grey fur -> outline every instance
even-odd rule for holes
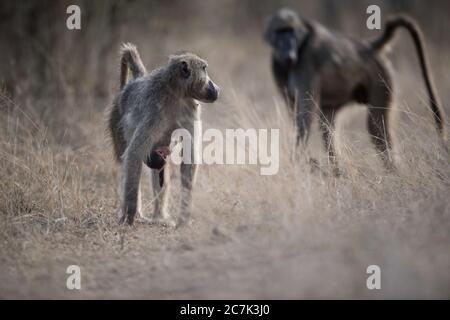
[[[217,99],[219,89],[209,78],[206,71],[207,63],[194,54],[188,53],[171,56],[167,65],[157,69],[147,74],[137,51],[133,45],[123,45],[120,80],[127,79],[128,67],[132,71],[133,79],[122,86],[120,91],[114,100],[113,106],[110,111],[110,132],[113,140],[116,157],[122,166],[121,194],[122,198],[122,213],[120,221],[132,225],[136,213],[140,207],[140,197],[139,186],[143,162],[152,151],[159,147],[169,147],[172,133],[175,129],[184,128],[188,130],[193,134],[193,124],[195,120],[200,120],[200,111],[201,107],[197,100],[208,103],[213,102]],[[155,197],[155,210],[152,221],[167,224],[173,224],[165,211],[170,184],[169,163],[162,170],[152,170],[152,178]],[[191,164],[181,164],[182,184],[182,209],[180,223],[186,222],[190,214],[191,194],[197,168],[195,162],[191,160]],[[123,68],[125,60],[127,68]]]

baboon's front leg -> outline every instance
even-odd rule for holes
[[[191,151],[190,154],[190,159],[184,159],[187,161],[183,161],[180,166],[181,186],[181,209],[180,216],[178,222],[178,226],[188,223],[191,215],[192,194],[193,188],[195,182],[197,171],[197,165],[200,155],[198,147],[199,145],[199,141],[194,139],[199,139],[199,137],[194,134],[194,123],[190,123],[184,126],[190,133],[192,138],[190,146]]]
[[[153,123],[155,119],[145,119],[138,127],[135,131],[132,138],[123,155],[122,170],[122,216],[120,220],[121,223],[125,222],[131,225],[134,221],[135,216],[139,206],[138,200],[140,196],[139,191],[141,174],[144,155],[147,154],[148,150],[152,150],[152,145],[149,138],[152,134]]]
[[[379,82],[371,88],[368,106],[369,107],[368,114],[368,129],[373,143],[378,151],[381,158],[386,168],[390,171],[394,171],[396,168],[391,155],[392,139],[390,128],[390,117],[389,117],[391,97],[391,92],[389,88],[386,84]]]
[[[304,101],[297,103],[296,118],[296,126],[297,130],[296,143],[298,147],[301,144],[306,145],[308,141],[310,132],[311,124],[311,119],[312,115],[311,114],[313,109],[311,103],[305,100]]]
[[[168,162],[163,169],[159,170],[152,170],[152,184],[154,200],[154,209],[153,222],[161,224],[173,225],[174,224],[171,220],[167,212],[167,201],[169,193],[170,187],[170,166]]]
[[[291,99],[295,101],[294,109],[297,134],[296,143],[298,147],[302,142],[303,146],[307,144],[311,128],[312,114],[315,108],[316,104],[320,103],[319,100],[319,95],[318,80],[314,78],[314,71],[307,68],[299,75],[294,75],[289,81],[289,91]]]
[[[181,183],[182,187],[181,194],[181,212],[179,222],[180,225],[187,223],[189,221],[191,213],[192,194],[193,186],[195,181],[197,170],[197,164],[193,163],[189,164],[182,163],[180,167],[181,177]]]
[[[123,179],[122,198],[122,216],[120,220],[121,224],[125,222],[130,225],[133,224],[134,219],[137,209],[138,211],[139,185],[142,167],[142,162],[136,153],[128,153],[123,162],[122,175]]]

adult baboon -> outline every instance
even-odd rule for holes
[[[352,102],[366,104],[369,110],[368,127],[372,140],[388,168],[392,168],[393,164],[389,156],[392,141],[390,129],[391,123],[389,116],[392,88],[392,78],[386,61],[381,53],[393,37],[395,30],[400,27],[407,29],[413,39],[429,98],[430,107],[434,115],[436,126],[442,138],[446,137],[443,111],[440,106],[431,77],[425,52],[423,37],[419,27],[410,17],[399,16],[388,19],[382,36],[370,41],[359,41],[331,31],[318,23],[300,18],[293,10],[282,8],[267,20],[264,36],[273,49],[272,60],[272,69],[277,86],[282,92],[295,117],[297,132],[297,145],[301,142],[307,143],[310,128],[312,111],[316,105],[320,115],[320,127],[334,172],[338,173],[334,147],[331,131],[334,126],[335,113],[346,104]]]
[[[219,88],[210,79],[207,73],[207,62],[192,53],[185,53],[171,56],[167,65],[147,74],[136,47],[130,44],[122,45],[121,56],[120,91],[114,101],[109,113],[109,129],[113,142],[116,159],[122,163],[122,179],[121,183],[122,211],[120,222],[133,223],[136,212],[140,210],[140,196],[139,185],[143,161],[152,169],[152,181],[155,198],[155,208],[153,222],[173,225],[166,212],[166,204],[170,182],[170,174],[166,171],[170,168],[166,162],[166,158],[170,152],[169,148],[172,133],[175,129],[182,128],[187,130],[193,135],[194,121],[200,120],[200,111],[201,107],[197,100],[207,103],[212,103],[218,98]],[[188,220],[190,213],[191,194],[196,172],[196,162],[197,150],[194,150],[195,144],[191,144],[191,163],[182,163],[180,167],[182,187],[180,224]],[[129,69],[134,79],[127,83],[128,73]]]

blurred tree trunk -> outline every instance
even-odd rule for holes
[[[0,2],[1,30],[2,30],[0,39],[2,46],[1,52],[5,56],[0,59],[3,63],[1,67],[2,79],[9,93],[13,95],[23,90],[27,91],[33,95],[39,95],[44,89],[48,94],[47,90],[54,91],[56,82],[53,80],[54,72],[52,61],[55,51],[58,46],[60,31],[52,25],[58,20],[58,15],[62,9],[61,3],[49,0],[37,2],[32,2],[17,6],[17,2],[9,1],[4,1]],[[40,81],[23,81],[27,79],[34,79],[37,77]]]
[[[94,12],[100,11],[101,18],[99,19],[100,37],[95,37],[98,41],[98,48],[96,57],[96,61],[98,62],[96,75],[95,92],[99,98],[103,98],[107,97],[107,80],[108,71],[111,67],[108,62],[112,52],[117,55],[118,49],[114,47],[119,29],[120,24],[119,21],[120,3],[117,1],[107,1],[107,3],[97,2],[96,3],[100,3],[100,7],[95,7]]]

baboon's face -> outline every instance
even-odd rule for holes
[[[274,58],[281,64],[286,67],[291,67],[296,64],[297,60],[298,41],[293,28],[287,27],[274,31],[275,34],[272,45],[273,46]]]
[[[286,67],[291,67],[297,62],[298,56],[298,49],[300,45],[300,40],[303,36],[303,26],[301,21],[297,14],[292,10],[285,8],[278,11],[267,20],[264,36],[266,41],[270,44],[273,49],[273,57],[278,63]]]
[[[179,71],[186,96],[193,98],[202,102],[209,103],[216,101],[219,95],[219,88],[209,77],[207,71],[207,62],[192,54],[187,55],[183,55],[178,58],[177,67]]]
[[[187,94],[191,97],[203,102],[207,103],[211,103],[217,100],[219,93],[219,88],[209,77],[207,71],[207,63],[203,60],[199,59],[195,59],[190,61],[184,61],[182,68],[187,80],[188,84]]]

